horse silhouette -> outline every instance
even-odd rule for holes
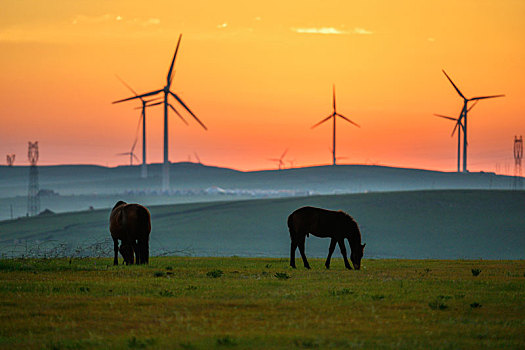
[[[311,269],[305,254],[305,238],[311,234],[318,237],[330,237],[331,239],[328,255],[325,264],[326,268],[329,269],[331,257],[337,243],[339,246],[344,259],[345,267],[350,270],[351,268],[347,258],[347,253],[344,241],[345,237],[349,242],[351,253],[350,259],[355,269],[359,270],[364,251],[365,244],[361,244],[361,234],[358,226],[355,220],[349,215],[342,211],[333,211],[320,208],[310,207],[303,207],[294,211],[288,218],[288,226],[291,240],[290,263],[291,268],[295,268],[295,252],[298,246],[305,268]]]
[[[138,204],[128,204],[122,201],[118,201],[112,209],[110,216],[110,231],[114,244],[114,265],[118,265],[118,254],[119,250],[124,260],[124,264],[133,264],[135,255],[137,264],[147,264],[149,261],[149,237],[151,230],[151,225],[150,214],[147,208]],[[118,246],[118,239],[121,243],[120,249]]]

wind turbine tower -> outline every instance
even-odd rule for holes
[[[37,215],[40,211],[39,185],[38,176],[38,172],[37,163],[39,156],[38,141],[33,143],[28,141],[28,159],[30,163],[29,181],[28,194],[28,205],[27,212],[28,216],[33,216]]]
[[[444,70],[442,70],[445,75],[454,88],[458,94],[463,100],[463,106],[460,115],[458,119],[458,124],[463,125],[463,172],[468,172],[467,167],[467,147],[468,143],[467,134],[467,115],[469,111],[473,106],[473,105],[469,108],[468,106],[469,102],[492,98],[501,97],[506,96],[501,94],[499,95],[483,96],[471,98],[466,98],[463,94]]]
[[[166,85],[161,89],[149,92],[113,102],[114,103],[118,103],[139,98],[139,99],[150,96],[156,95],[160,93],[164,93],[164,136],[163,147],[164,153],[163,162],[162,191],[168,191],[170,187],[169,180],[169,167],[168,144],[168,109],[169,105],[168,98],[170,95],[175,98],[194,119],[207,131],[207,128],[177,95],[170,90],[171,85],[173,78],[173,69],[178,50],[181,42],[182,34],[179,37],[173,58],[168,72]]]
[[[142,101],[141,116],[139,122],[139,124],[142,120],[142,157],[141,178],[147,178],[147,171],[146,148],[146,111],[147,103],[152,101],[150,100],[146,100],[140,97],[141,103]],[[118,75],[117,77],[119,80],[125,86],[136,96],[138,95],[135,90],[122,79]],[[130,159],[132,156],[130,154]],[[130,163],[133,161],[131,159]],[[133,148],[132,150],[131,152],[133,152]]]
[[[454,121],[456,122],[453,130],[451,136],[453,136],[457,128],[458,130],[458,136],[457,157],[457,172],[459,173],[461,170],[461,136],[462,130],[464,133],[464,126],[461,121],[461,117],[455,118],[449,116],[438,114],[434,114],[434,116]],[[476,101],[468,108],[467,112],[468,112],[476,105],[478,101]]]
[[[333,119],[332,146],[332,164],[333,166],[337,165],[336,163],[337,159],[336,154],[336,121],[337,117],[339,117],[348,122],[360,128],[360,126],[354,122],[342,115],[338,113],[337,114],[336,108],[335,85],[333,85],[333,110],[332,114],[327,117],[311,127],[312,129],[322,124],[330,119]]]
[[[522,180],[521,161],[523,157],[523,141],[522,136],[515,136],[514,145],[514,157],[515,161],[514,178],[514,189],[521,189],[523,184]]]

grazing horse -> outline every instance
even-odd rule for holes
[[[335,248],[336,243],[339,244],[340,249],[344,259],[345,267],[350,270],[351,268],[347,258],[347,254],[344,239],[347,239],[351,248],[351,260],[355,269],[359,270],[364,251],[365,244],[361,245],[361,234],[358,226],[355,220],[349,215],[342,211],[333,211],[320,208],[310,207],[302,207],[293,212],[288,218],[288,226],[291,239],[290,266],[295,269],[295,251],[298,246],[305,268],[311,269],[305,254],[305,239],[310,233],[315,236],[320,237],[330,237],[331,239],[328,256],[325,263],[326,268],[329,269],[331,257]]]
[[[145,207],[138,204],[128,204],[120,200],[113,208],[110,215],[110,231],[114,244],[114,265],[118,265],[118,253],[119,250],[124,259],[124,263],[129,264],[134,264],[134,255],[136,255],[136,264],[147,264],[149,261],[149,237],[151,230],[150,212]],[[120,248],[118,246],[118,240],[122,240]]]

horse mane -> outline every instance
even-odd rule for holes
[[[358,225],[354,218],[347,213],[341,210],[338,212],[341,213],[348,222],[351,227],[352,227],[351,238],[351,244],[357,243],[361,244],[361,239],[362,239],[360,230]]]

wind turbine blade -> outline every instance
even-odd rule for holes
[[[159,102],[158,102],[151,104],[147,104],[146,107],[149,107],[163,104],[165,102],[161,101]]]
[[[470,101],[477,101],[479,100],[493,98],[502,97],[506,96],[503,94],[499,94],[501,95],[493,95],[489,96],[475,97],[468,100]]]
[[[169,88],[171,84],[172,78],[172,74],[175,61],[180,44],[182,36],[182,34],[180,34],[176,48],[172,61],[170,67],[167,78],[167,87]]]
[[[182,115],[170,104],[167,105],[179,116],[179,118],[188,126],[189,126],[188,122],[184,119]]]
[[[133,158],[137,160],[139,162],[140,162],[139,158],[133,153],[132,154]]]
[[[467,113],[470,112],[471,109],[477,104],[479,100],[475,100],[475,102],[467,109]]]
[[[125,152],[121,153],[114,154],[119,156],[122,155],[129,155],[129,152]]]
[[[455,126],[451,135],[451,137],[453,137],[458,127],[459,124],[460,126],[460,121],[458,120],[456,124],[455,125]]]
[[[135,139],[131,149],[131,153],[133,153],[135,147],[138,139],[136,137]]]
[[[288,147],[281,156],[280,159],[281,160],[282,160],[288,151]]]
[[[161,96],[159,97],[158,97],[148,100],[144,101],[147,103],[149,103],[163,99],[162,100],[165,98]]]
[[[457,120],[459,119],[451,117],[443,115],[438,114],[434,114],[434,116],[435,116],[451,120],[455,121],[459,121]]]
[[[171,86],[173,80],[176,72],[176,70],[174,70],[170,80],[169,86]]]
[[[125,86],[136,96],[138,95],[136,91],[133,89],[132,89],[130,85],[129,85],[122,79],[117,75],[115,73],[115,75],[120,82]]]
[[[360,126],[356,123],[347,118],[342,115],[337,113],[336,115],[342,118],[348,122],[360,128]]]
[[[119,100],[112,102],[114,104],[131,100],[139,98],[141,99],[144,97],[155,95],[163,91],[163,89],[158,90],[154,91],[128,98]]]
[[[207,128],[198,118],[184,103],[177,95],[170,91],[170,94],[177,99],[177,100],[192,116],[206,131],[207,129]]]
[[[199,164],[201,163],[201,162],[200,158],[196,152],[194,152],[194,154]]]
[[[335,89],[335,84],[333,84],[333,109],[335,113],[336,110],[336,104]]]
[[[327,121],[331,118],[335,116],[333,115],[331,115],[329,116],[316,124],[311,127],[311,129],[312,129]]]
[[[454,83],[450,77],[449,77],[445,71],[446,70],[442,70],[445,75],[450,82],[458,93],[463,99],[466,99],[464,95],[463,95],[459,89]]]

